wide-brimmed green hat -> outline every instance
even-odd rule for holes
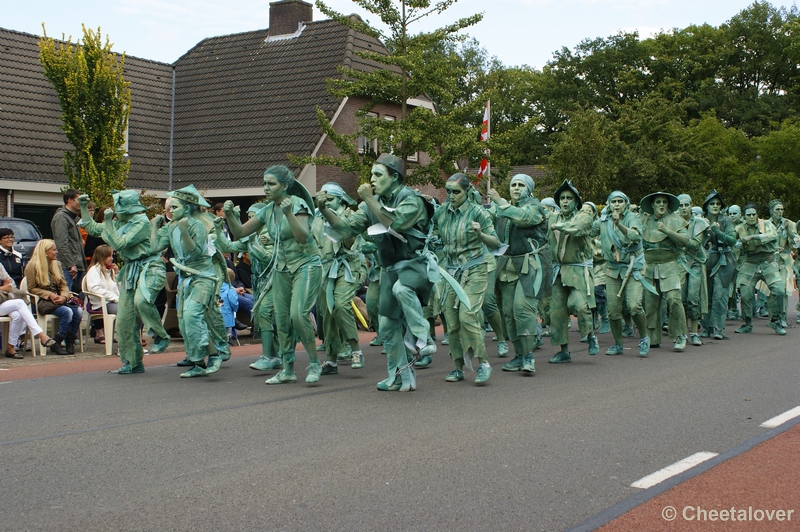
[[[652,203],[656,196],[665,196],[668,200],[668,210],[671,214],[678,210],[680,206],[680,202],[676,196],[672,194],[664,192],[654,192],[643,197],[639,203],[640,210],[652,215],[654,213]]]
[[[559,198],[562,191],[571,191],[575,197],[576,203],[576,210],[580,210],[583,204],[581,197],[571,180],[565,180],[554,193],[553,197],[559,207],[560,207],[560,202]]]
[[[146,211],[146,207],[140,203],[139,194],[134,190],[124,190],[120,191],[116,190],[110,190],[114,205],[114,212],[117,214],[137,214]]]
[[[174,191],[167,193],[167,196],[177,198],[184,202],[204,207],[210,207],[210,205],[202,196],[193,184]]]
[[[720,193],[714,189],[705,197],[702,208],[704,212],[708,212],[708,205],[710,201],[716,198],[720,201],[723,209],[727,206],[726,205]]]

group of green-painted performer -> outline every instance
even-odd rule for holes
[[[317,384],[322,376],[339,374],[339,362],[349,360],[352,371],[366,366],[357,328],[358,319],[377,333],[370,345],[383,345],[388,376],[376,384],[380,391],[410,391],[417,388],[416,369],[429,367],[437,347],[425,309],[441,312],[452,363],[446,382],[460,382],[472,371],[475,384],[486,384],[492,374],[485,323],[496,331],[498,357],[514,356],[501,370],[535,375],[535,354],[547,336],[558,350],[548,361],[554,365],[572,362],[568,339],[573,315],[589,356],[600,353],[599,333],[611,333],[605,355],[625,355],[624,338],[638,333],[638,356],[645,358],[661,345],[664,330],[676,351],[703,344],[703,337],[726,340],[726,320],[740,316],[744,323],[734,332],[752,333],[755,317],[764,313],[776,334],[786,335],[788,304],[799,262],[792,255],[800,244],[796,223],[784,218],[781,200],[770,201],[768,219],[760,219],[757,205],[727,206],[719,192],[711,190],[699,208],[688,194],[651,193],[634,205],[623,191],[612,191],[600,212],[593,202],[584,202],[572,181],[564,181],[550,198],[536,199],[534,179],[521,173],[510,178],[509,200],[487,187],[488,206],[465,173],[456,173],[445,182],[446,200],[440,205],[406,185],[404,160],[385,153],[375,160],[369,182],[358,187],[359,203],[334,182],[324,184],[315,199],[286,166],[270,166],[264,173],[265,202],[252,205],[243,224],[237,206],[226,200],[221,218],[206,212],[207,203],[193,185],[169,193],[167,213],[149,220],[135,191],[113,191],[114,207],[105,211],[102,224],[94,221],[87,208],[90,198],[81,195],[81,227],[113,248],[122,264],[118,277],[120,294],[116,328],[123,375],[144,372],[141,332],[153,336],[152,353],[164,352],[171,341],[154,303],[165,282],[167,263],[162,252],[172,250],[169,261],[177,275],[177,316],[186,351],[181,378],[203,377],[215,373],[230,356],[229,338],[220,309],[220,289],[228,274],[223,254],[248,255],[252,274],[254,336],[261,339],[262,354],[249,368],[274,373],[266,384],[296,383],[296,345],[300,341],[308,357],[305,382]],[[368,324],[354,303],[367,280]],[[314,328],[325,341],[318,349]]]

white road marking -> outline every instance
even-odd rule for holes
[[[760,426],[766,428],[774,428],[796,417],[800,416],[800,405],[784,413],[770,419],[761,424]]]
[[[631,484],[631,487],[646,489],[656,485],[701,463],[718,455],[718,453],[706,452],[698,452],[688,457],[649,475]]]

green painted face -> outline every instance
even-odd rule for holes
[[[379,164],[374,164],[371,171],[371,178],[370,178],[373,189],[375,195],[387,198],[390,196],[395,184],[396,180],[385,165]]]
[[[778,221],[782,220],[783,211],[784,213],[784,208],[782,204],[778,204],[773,207],[772,214],[772,216],[773,220]]]
[[[563,214],[568,215],[572,213],[576,208],[576,204],[575,197],[573,193],[569,191],[565,191],[560,194],[559,199],[559,204]]]
[[[691,217],[691,211],[692,205],[691,201],[687,200],[680,200],[679,213],[683,218],[688,219]]]
[[[707,205],[708,209],[708,213],[715,216],[720,214],[722,208],[722,204],[720,200],[716,199],[712,199]]]
[[[457,209],[461,207],[466,201],[467,195],[462,187],[458,183],[454,182],[447,182],[445,191],[446,189],[447,198],[453,208]]]
[[[270,174],[266,174],[264,177],[264,191],[267,201],[273,201],[277,203],[283,200],[286,195],[286,187],[279,182],[276,177]]]
[[[618,197],[613,199],[609,202],[612,212],[621,213],[625,209],[626,203],[623,198]]]
[[[668,213],[667,212],[669,207],[669,201],[667,197],[663,196],[657,196],[652,202],[654,214],[658,217],[661,217]]]
[[[746,209],[744,216],[745,221],[747,225],[751,226],[755,226],[758,221],[757,211],[754,209]]]
[[[181,200],[175,198],[171,198],[169,205],[170,217],[172,221],[178,221],[182,219],[187,216],[188,210]]]

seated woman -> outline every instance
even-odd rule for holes
[[[52,353],[61,354],[55,346],[64,341],[66,348],[66,354],[74,354],[74,344],[78,334],[82,315],[82,308],[67,305],[70,295],[60,262],[56,259],[58,252],[54,241],[50,239],[42,239],[37,244],[33,251],[31,259],[25,269],[28,291],[40,298],[38,302],[37,312],[44,314],[53,314],[59,318],[59,327],[56,335],[54,345],[50,346]]]
[[[5,353],[6,358],[22,359],[23,355],[15,350],[25,326],[29,328],[33,336],[38,337],[43,347],[51,347],[56,354],[66,354],[56,342],[44,333],[33,316],[27,303],[23,298],[24,294],[18,290],[15,282],[8,274],[2,265],[0,265],[0,316],[7,316],[11,318]]]
[[[117,314],[117,307],[120,295],[119,287],[116,280],[117,268],[113,261],[113,250],[110,246],[103,244],[96,247],[86,274],[86,283],[89,306],[86,310],[91,313],[102,313],[100,296],[105,297],[106,309],[109,314]],[[95,343],[105,344],[105,333],[102,322],[95,321]],[[109,332],[113,335],[113,331]]]

